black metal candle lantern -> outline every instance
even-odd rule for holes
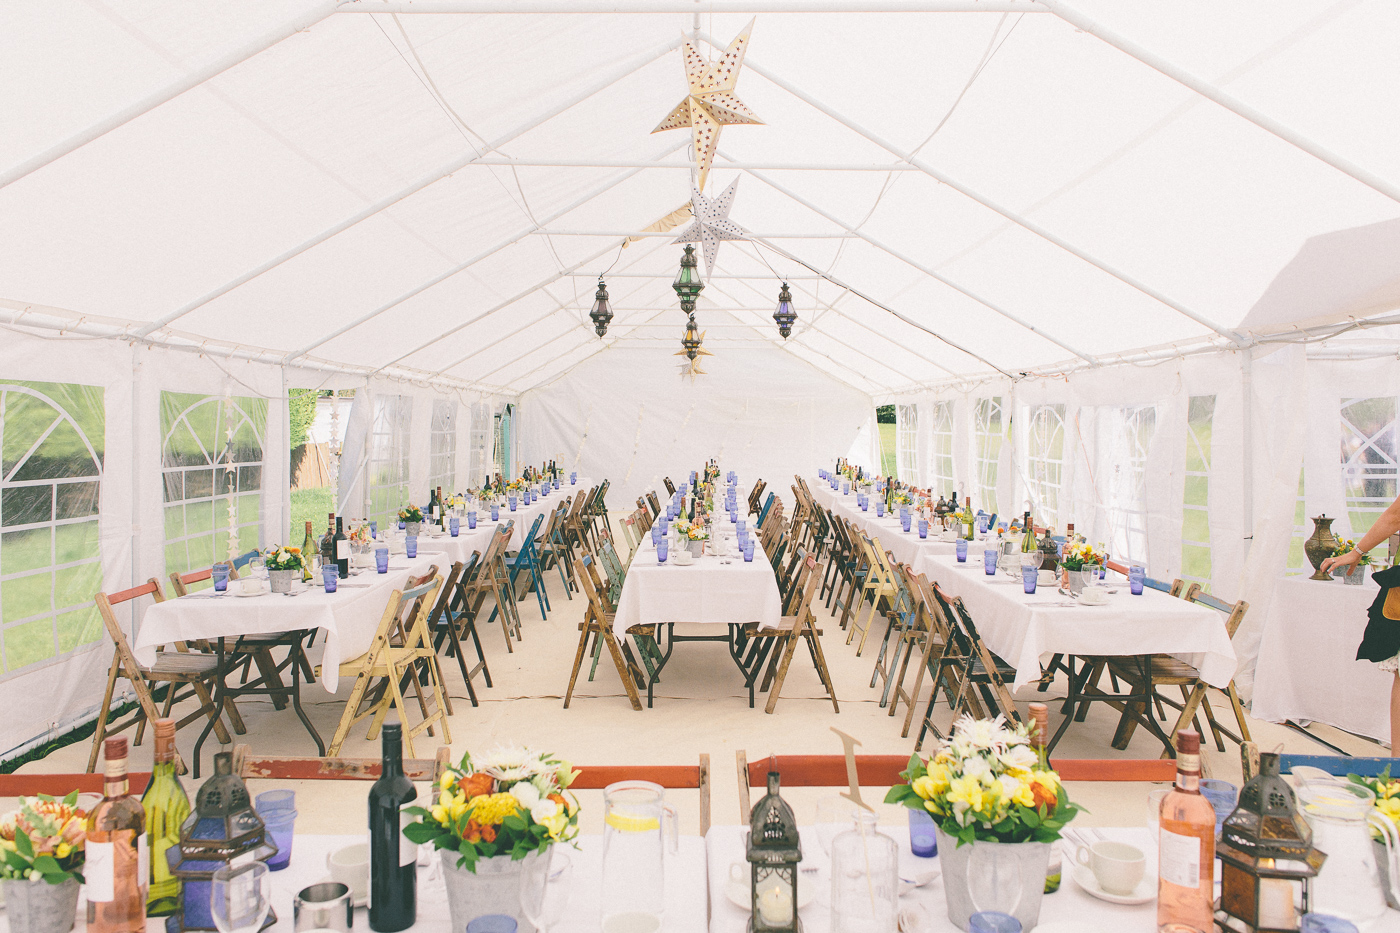
[[[220,869],[269,859],[277,853],[277,847],[266,834],[263,821],[255,811],[244,781],[232,772],[232,753],[222,752],[215,755],[215,773],[198,789],[194,809],[181,826],[179,847],[165,852],[172,872],[182,883],[182,901],[180,909],[166,920],[167,933],[184,933],[188,931],[217,931],[211,912],[210,894],[213,874]],[[270,909],[262,930],[276,923],[276,913]]]
[[[1278,755],[1263,752],[1260,757],[1259,773],[1242,787],[1236,809],[1224,820],[1221,843],[1216,851],[1222,862],[1222,893],[1216,916],[1218,927],[1243,933],[1279,933],[1299,930],[1301,916],[1309,911],[1311,883],[1327,856],[1312,846],[1312,829],[1298,811],[1292,790],[1279,774]]]
[[[614,315],[610,308],[609,297],[603,280],[600,275],[593,309],[589,313],[595,327],[595,331],[600,338],[605,336],[608,326]]]
[[[672,285],[679,298],[682,311],[688,315],[693,315],[699,294],[705,287],[699,275],[693,246],[686,245],[682,256],[680,269]]]
[[[793,811],[779,795],[780,775],[776,772],[769,772],[767,778],[767,793],[752,809],[746,855],[751,867],[751,900],[752,912],[748,927],[749,933],[796,933],[801,930],[798,914],[798,865],[802,858],[800,836]]]

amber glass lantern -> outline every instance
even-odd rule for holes
[[[768,772],[767,792],[752,809],[746,855],[751,868],[751,900],[752,912],[748,927],[749,933],[795,933],[801,929],[798,913],[798,866],[802,858],[800,838],[793,810],[779,795],[779,772]]]
[[[1223,822],[1221,842],[1216,851],[1222,862],[1222,892],[1216,917],[1219,928],[1250,933],[1279,933],[1299,930],[1301,916],[1309,911],[1311,879],[1315,878],[1326,856],[1312,846],[1312,829],[1297,809],[1293,791],[1280,775],[1278,755],[1264,752],[1260,757],[1259,773],[1242,787],[1236,809]]]
[[[172,873],[182,881],[182,901],[180,909],[166,920],[167,933],[183,933],[187,931],[217,931],[212,917],[210,899],[212,876],[217,870],[267,860],[277,853],[277,848],[265,831],[264,823],[255,811],[244,781],[232,772],[232,753],[222,752],[214,756],[215,773],[203,783],[197,792],[194,809],[181,826],[179,847],[166,852]],[[270,910],[262,930],[276,923],[275,911]]]

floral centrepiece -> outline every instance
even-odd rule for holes
[[[404,834],[412,841],[459,853],[458,866],[474,872],[478,859],[507,855],[515,861],[558,842],[569,842],[577,836],[579,804],[568,789],[579,773],[566,762],[527,748],[499,747],[474,759],[469,751],[458,765],[446,767],[435,787],[436,803],[429,807],[411,807],[404,811],[420,819],[404,828]]]
[[[1356,549],[1356,545],[1355,541],[1351,539],[1347,539],[1332,550],[1331,556],[1336,557],[1346,554]],[[1358,566],[1369,566],[1374,562],[1371,553],[1367,552],[1362,554],[1358,560]]]
[[[699,541],[708,540],[709,536],[708,526],[701,520],[697,519],[692,521],[678,520],[674,526],[678,535],[690,541]]]
[[[410,504],[398,511],[398,519],[406,523],[421,523],[423,520],[423,514],[421,509],[414,505]]]
[[[1010,843],[1055,841],[1081,808],[1069,801],[1056,771],[1042,765],[1023,724],[1008,725],[1002,715],[993,720],[977,720],[965,714],[955,723],[951,741],[928,760],[914,754],[902,776],[908,783],[891,787],[885,802],[928,811],[945,835],[959,839],[959,845],[979,841]]]
[[[86,813],[76,806],[77,793],[76,789],[61,800],[42,794],[34,799],[20,798],[20,807],[0,818],[0,880],[43,880],[56,885],[73,878],[83,881],[80,870],[84,863]]]
[[[1066,569],[1074,571],[1082,570],[1085,565],[1103,565],[1109,558],[1106,547],[1101,544],[1096,548],[1083,541],[1070,545],[1065,551],[1060,565]]]
[[[289,570],[300,571],[304,569],[303,556],[300,547],[286,547],[275,545],[262,552],[268,571]]]

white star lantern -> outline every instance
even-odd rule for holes
[[[698,187],[703,189],[717,149],[721,130],[724,125],[763,123],[733,94],[754,23],[752,19],[741,33],[734,39],[719,60],[709,63],[689,42],[685,46],[685,64],[688,87],[688,95],[652,132],[688,127],[692,129],[694,150],[698,169]]]
[[[744,240],[749,238],[748,231],[728,218],[733,202],[738,181],[737,177],[717,199],[706,198],[697,187],[693,187],[691,204],[694,220],[673,242],[678,243],[701,243],[705,261],[707,278],[711,275],[720,241],[725,240]]]

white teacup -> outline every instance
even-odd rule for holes
[[[1109,598],[1105,590],[1101,587],[1096,586],[1094,587],[1086,587],[1082,592],[1080,596],[1080,602],[1089,605],[1104,605],[1109,602]]]
[[[1129,844],[1113,841],[1099,841],[1088,847],[1080,847],[1076,854],[1077,863],[1089,867],[1101,888],[1107,893],[1119,895],[1131,895],[1137,888],[1145,875],[1145,857],[1142,851]]]
[[[327,855],[326,864],[333,881],[346,885],[350,889],[353,901],[361,901],[367,896],[369,881],[369,843],[357,843],[337,850]]]
[[[1037,585],[1042,586],[1051,586],[1057,584],[1057,577],[1055,571],[1046,569],[1040,569],[1037,574]]]
[[[672,559],[675,564],[683,566],[691,564],[693,560],[693,556],[687,546],[676,549],[672,554]]]
[[[265,588],[262,580],[255,577],[247,577],[233,581],[239,593],[250,596],[264,592]]]

